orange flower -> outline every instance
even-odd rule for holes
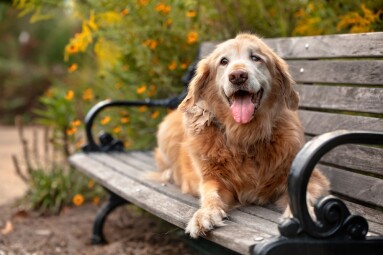
[[[120,126],[117,126],[113,129],[113,133],[117,134],[121,132],[121,127]]]
[[[168,69],[172,71],[176,69],[177,65],[177,62],[173,60],[168,66]]]
[[[153,50],[158,46],[158,42],[154,40],[149,39],[145,41],[144,44],[145,45],[148,47]]]
[[[88,185],[87,185],[89,189],[92,189],[93,188],[95,184],[94,179],[93,181],[92,179],[88,181]]]
[[[150,87],[148,94],[149,97],[151,97],[155,95],[156,91],[156,87],[153,83]]]
[[[76,147],[77,149],[81,149],[84,143],[85,142],[81,139],[76,142]]]
[[[78,65],[75,63],[71,64],[68,68],[68,72],[71,73],[77,70],[78,69]]]
[[[147,110],[147,106],[142,106],[138,108],[138,111],[142,113],[146,111]]]
[[[107,116],[103,118],[100,122],[102,125],[105,125],[110,122],[111,118],[110,116]]]
[[[143,6],[144,6],[148,5],[149,1],[150,0],[138,0],[138,5]]]
[[[79,50],[77,46],[75,45],[69,45],[66,47],[66,51],[70,54],[73,54],[78,52]]]
[[[94,96],[93,91],[91,88],[88,88],[84,91],[83,96],[83,100],[85,101],[89,101],[93,100]]]
[[[75,134],[77,132],[77,128],[75,127],[70,127],[72,128],[69,128],[66,130],[66,134],[70,136]]]
[[[127,9],[125,9],[121,11],[121,15],[124,16],[126,16],[129,12],[129,10]]]
[[[147,89],[147,85],[146,84],[142,84],[141,86],[136,89],[137,94],[141,94],[145,93],[146,89]]]
[[[186,63],[182,63],[181,65],[180,63],[180,68],[184,70],[185,69],[187,68],[188,64]]]
[[[193,44],[197,42],[198,40],[198,33],[194,31],[192,31],[188,33],[187,36],[187,43],[189,44]]]
[[[129,123],[130,120],[129,117],[122,117],[120,120],[121,123],[124,124]]]
[[[68,90],[66,93],[65,98],[66,100],[71,101],[73,99],[74,95],[74,91],[72,90]]]
[[[158,117],[160,113],[159,111],[156,111],[152,113],[151,118],[154,119],[158,118]]]
[[[187,17],[191,18],[196,16],[198,14],[194,11],[188,11],[186,14]]]
[[[165,15],[169,13],[171,9],[171,6],[163,4],[164,3],[160,3],[156,5],[155,9],[156,11]]]
[[[77,206],[81,206],[84,202],[84,197],[80,194],[76,194],[73,198],[72,200],[73,204]]]
[[[75,120],[71,122],[71,126],[74,127],[79,127],[81,125],[81,121],[79,120]]]
[[[92,203],[95,205],[99,205],[100,203],[100,198],[97,196],[96,195],[93,199]]]
[[[173,21],[171,18],[168,18],[165,22],[166,25],[168,26],[172,25]]]

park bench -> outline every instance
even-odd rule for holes
[[[307,143],[297,156],[292,165],[288,184],[290,204],[294,218],[280,222],[281,212],[272,206],[246,206],[230,211],[225,226],[217,228],[208,233],[204,238],[241,254],[383,254],[383,32],[374,33],[263,39],[267,44],[286,60],[300,96],[299,114],[304,127]],[[69,160],[73,166],[98,182],[110,192],[109,201],[101,208],[95,220],[92,239],[93,243],[106,243],[102,229],[107,215],[117,207],[127,203],[132,203],[157,216],[183,229],[199,206],[198,199],[180,192],[178,188],[170,184],[156,183],[145,178],[143,173],[156,170],[152,151],[134,151],[124,150],[122,143],[105,132],[96,144],[92,134],[92,123],[99,112],[108,107],[143,106],[162,106],[175,109],[185,95],[184,91],[181,95],[168,99],[127,102],[123,101],[103,101],[94,106],[86,116],[86,129],[87,143],[82,152],[72,155]],[[309,176],[316,164],[331,181],[331,194],[316,205],[317,221],[311,219],[306,206],[306,188]],[[201,44],[197,60],[209,54],[214,48],[215,42],[207,42]],[[186,85],[194,74],[192,65],[183,80]]]

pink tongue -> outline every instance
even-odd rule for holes
[[[255,105],[253,104],[251,100],[252,96],[249,94],[245,94],[247,95],[235,95],[233,104],[231,106],[231,112],[233,117],[236,122],[243,124],[250,122],[253,116],[254,112]]]

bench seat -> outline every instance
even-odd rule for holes
[[[199,206],[198,199],[188,194],[182,194],[179,188],[171,184],[160,183],[149,180],[145,176],[146,172],[156,170],[152,151],[130,151],[128,152],[112,152],[106,153],[98,152],[74,154],[70,159],[72,165],[86,174],[106,188],[130,202],[163,219],[183,229]],[[280,235],[277,226],[280,221],[281,214],[275,207],[247,206],[233,210],[229,212],[225,227],[215,229],[207,234],[206,238],[227,248],[242,254],[248,254],[251,247],[268,237]],[[375,236],[383,235],[383,214],[364,206],[347,202],[349,209],[354,213],[363,215],[370,223],[370,235]]]

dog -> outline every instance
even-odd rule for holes
[[[257,36],[252,34],[243,33],[218,45],[212,53],[198,63],[196,73],[191,82],[186,96],[177,109],[169,114],[159,126],[157,137],[158,146],[155,151],[155,158],[159,171],[156,175],[158,180],[176,183],[182,191],[200,197],[200,206],[187,225],[186,231],[191,237],[196,238],[217,226],[223,226],[227,211],[237,206],[249,204],[265,205],[272,202],[284,209],[286,217],[291,216],[288,206],[287,181],[290,166],[295,156],[304,143],[304,133],[296,111],[298,109],[299,97],[293,87],[294,83],[288,71],[287,64]],[[329,190],[329,182],[321,172],[314,170],[308,186],[308,199],[312,207],[313,203]]]

